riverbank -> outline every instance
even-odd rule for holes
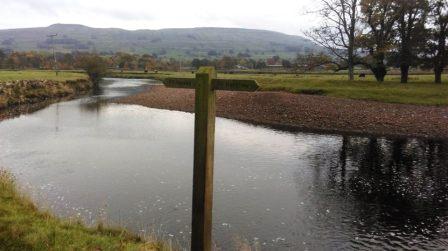
[[[106,228],[100,225],[95,228],[88,228],[76,221],[64,221],[56,218],[48,213],[39,212],[34,204],[27,198],[23,196],[17,188],[11,175],[4,171],[0,170],[0,249],[3,250],[171,250],[160,242],[146,242],[139,237],[121,229]]]
[[[0,109],[10,108],[16,106],[33,104],[45,101],[51,99],[59,98],[85,93],[92,89],[92,83],[86,79],[77,79],[75,80],[67,80],[63,81],[51,80],[19,80],[0,82]]]
[[[377,83],[372,75],[368,75],[364,78],[357,77],[355,81],[348,81],[346,75],[334,74],[324,74],[320,73],[304,74],[243,74],[219,73],[218,78],[245,79],[252,79],[257,81],[260,86],[260,91],[280,91],[298,94],[311,94],[339,98],[370,101],[375,101],[389,103],[421,105],[436,106],[448,106],[448,85],[447,83],[448,75],[443,76],[445,84],[434,84],[434,75],[411,75],[409,84],[400,84],[400,76],[394,75],[388,75],[383,83]],[[155,73],[129,72],[124,72],[110,72],[109,77],[123,78],[154,79],[163,81],[164,79],[172,77],[181,77],[194,78],[193,72],[159,72]]]
[[[346,99],[340,98],[264,91],[255,93],[237,92],[218,92],[217,101],[217,116],[286,130],[346,134],[365,134],[378,136],[411,137],[434,139],[448,139],[448,107],[425,106],[387,103]],[[118,100],[119,103],[141,105],[154,108],[192,112],[194,111],[194,91],[183,89],[169,89],[162,86],[155,86],[145,92]]]

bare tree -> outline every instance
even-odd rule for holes
[[[354,67],[356,63],[356,38],[360,33],[360,29],[358,29],[360,18],[359,4],[360,0],[320,0],[323,6],[318,12],[323,19],[323,25],[308,32],[305,34],[318,44],[322,46],[332,53],[337,60],[333,62],[341,69],[348,69],[350,80],[354,80]]]
[[[396,1],[384,0],[361,0],[361,9],[363,16],[363,20],[366,26],[366,32],[362,37],[362,45],[368,50],[368,55],[365,59],[365,62],[374,74],[378,82],[383,82],[387,73],[386,60],[386,55],[390,52],[394,45],[395,32],[394,27],[398,18],[397,11]]]
[[[448,25],[448,0],[431,0],[430,4],[431,10],[429,18],[430,20],[430,30],[432,39],[429,40],[428,47],[428,56],[430,57],[431,65],[434,69],[435,77],[435,83],[442,83],[442,76],[444,69],[448,64],[448,51],[447,47]]]
[[[398,62],[401,72],[401,83],[407,83],[408,79],[410,66],[417,62],[418,54],[423,51],[425,44],[425,40],[421,38],[426,37],[426,32],[425,25],[429,8],[429,4],[427,0],[396,0],[397,13],[398,17],[397,24],[398,38],[397,42],[398,52]]]

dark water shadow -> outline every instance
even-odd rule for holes
[[[330,192],[336,198],[343,200],[351,200],[352,212],[360,220],[352,224],[364,238],[375,240],[374,236],[382,239],[381,244],[397,242],[405,246],[395,246],[404,248],[408,245],[423,248],[440,248],[447,245],[448,243],[432,243],[431,240],[439,240],[447,236],[446,221],[448,217],[448,141],[419,140],[415,139],[392,139],[369,137],[360,137],[342,136],[340,149],[322,149],[322,154],[318,154],[313,163],[316,167],[314,176],[316,186],[323,190],[317,192],[322,194]],[[366,244],[365,239],[357,241],[353,240],[354,248],[360,248],[356,244]],[[328,176],[322,177],[323,168],[328,168]],[[408,242],[413,238],[417,243]]]

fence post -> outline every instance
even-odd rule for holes
[[[212,240],[211,236],[212,230],[213,187],[214,144],[215,128],[215,119],[216,107],[215,109],[216,92],[212,85],[212,79],[217,77],[216,70],[212,67],[202,67],[196,75],[195,121],[194,148],[193,192],[192,225],[191,250],[198,251],[210,251],[212,246]]]

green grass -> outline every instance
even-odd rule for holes
[[[353,99],[377,101],[391,103],[396,103],[426,105],[448,105],[448,84],[440,85],[432,83],[433,79],[430,75],[411,76],[409,84],[401,84],[398,76],[389,76],[384,83],[377,83],[371,75],[364,79],[358,79],[352,82],[346,80],[346,76],[336,75],[300,75],[298,76],[292,75],[275,76],[244,76],[248,78],[254,78],[261,84],[262,90],[269,91],[285,91],[295,93],[300,93],[312,91],[320,91],[325,95],[335,97]]]
[[[301,74],[297,75],[291,74],[219,74],[219,77],[226,78],[254,79],[259,82],[262,91],[283,91],[295,93],[316,94],[342,98],[377,101],[381,102],[426,105],[448,105],[448,84],[433,84],[433,75],[411,75],[409,84],[403,84],[399,83],[399,76],[395,75],[389,75],[384,83],[377,83],[370,74],[364,79],[357,79],[353,82],[346,81],[346,75],[336,74]],[[88,78],[85,74],[78,72],[62,71],[57,77],[53,71],[26,70],[28,71],[0,71],[0,81],[45,79],[65,81],[83,78]],[[169,72],[149,73],[145,74],[142,72],[113,72],[109,75],[113,77],[136,78],[151,78],[162,79],[168,77],[195,77],[191,72]],[[448,83],[448,76],[444,76],[444,80]]]
[[[57,77],[54,71],[30,70],[16,71],[0,70],[0,81],[26,80],[48,80],[61,81],[81,79],[86,79],[87,75],[83,73],[76,72],[64,71],[59,72]]]
[[[88,228],[77,222],[66,221],[58,219],[47,213],[39,212],[31,201],[27,198],[21,195],[17,189],[13,179],[7,172],[0,171],[0,250],[35,250],[39,251],[50,250],[169,250],[171,249],[158,242],[145,242],[138,237],[120,229],[105,228],[101,226],[95,228]]]
[[[346,75],[336,74],[229,74],[218,74],[222,78],[254,79],[259,82],[262,91],[284,91],[294,93],[316,94],[342,98],[365,100],[393,103],[424,105],[448,105],[448,76],[444,76],[445,84],[433,84],[434,79],[433,75],[414,75],[410,76],[410,83],[406,84],[401,84],[399,75],[391,75],[386,77],[386,81],[383,83],[376,82],[373,76],[368,75],[365,79],[358,78],[352,82],[348,81]],[[114,73],[110,76],[118,77],[135,78],[150,78],[163,79],[167,77],[193,77],[192,72],[160,72],[156,74],[152,73],[146,74],[135,72],[125,72],[123,73]]]

